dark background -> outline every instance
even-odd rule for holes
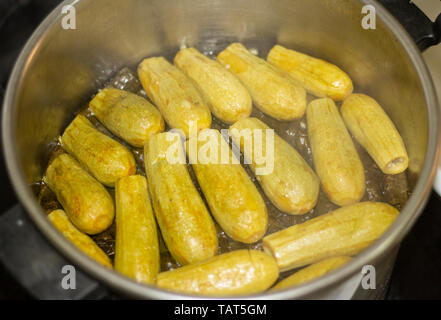
[[[441,198],[434,192],[430,198],[427,207],[414,227],[402,243],[394,269],[386,299],[441,299]],[[15,60],[27,39],[45,16],[61,1],[57,0],[0,0],[0,98],[2,102],[9,75]],[[0,299],[27,299],[32,298],[2,265],[0,260]],[[0,215],[18,202],[11,186],[4,163],[4,159],[1,155],[0,160],[1,200],[0,205]]]

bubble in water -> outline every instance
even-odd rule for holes
[[[249,51],[253,54],[257,56],[259,55],[259,50],[256,48],[250,48]]]

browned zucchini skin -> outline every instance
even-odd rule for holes
[[[115,266],[115,270],[137,281],[150,284],[154,283],[155,278],[160,269],[160,260],[157,229],[153,211],[150,202],[146,178],[140,175],[132,175],[134,176],[123,177],[117,182],[115,190],[116,206],[116,235],[115,258],[114,262]]]
[[[268,62],[284,70],[300,84],[310,93],[318,97],[328,97],[336,101],[342,100],[347,96],[353,92],[353,84],[349,76],[338,67],[326,61],[312,57],[308,55],[276,45],[270,51],[267,58]]]
[[[265,251],[272,254],[277,260],[280,270],[284,271],[311,264],[329,258],[343,255],[348,256],[356,255],[380,237],[397,218],[399,211],[388,204],[379,202],[362,202],[340,208],[336,210],[272,234],[263,238],[263,246]]]
[[[206,129],[200,132],[199,136],[190,138],[189,142],[186,149],[190,159],[199,184],[210,208],[212,214],[222,228],[232,239],[245,243],[253,243],[261,239],[264,235],[267,229],[268,223],[268,218],[266,206],[259,192],[254,184],[231,150],[227,143],[222,137],[219,131],[214,129]],[[202,135],[207,136],[211,136],[213,140],[218,141],[218,163],[202,164],[200,160],[196,159],[197,154],[191,154],[188,146],[194,142],[198,153],[204,147],[205,142],[197,141]],[[228,150],[230,159],[228,163],[221,163],[221,156],[222,149]]]
[[[306,107],[306,92],[303,87],[297,84],[290,76],[280,69],[270,64],[264,60],[254,55],[249,51],[240,43],[234,43],[229,46],[217,56],[217,60],[230,71],[237,76],[248,90],[256,106],[264,113],[278,120],[287,121],[300,118],[304,115]]]
[[[97,234],[107,229],[113,221],[114,217],[114,207],[112,198],[106,189],[86,171],[81,166],[74,158],[67,154],[63,153],[56,157],[47,168],[44,180],[52,191],[56,194],[58,200],[61,204],[70,220],[80,231],[90,234]]]
[[[182,265],[190,264],[207,259],[217,254],[218,247],[217,234],[213,221],[201,197],[193,184],[185,164],[177,163],[173,164],[166,158],[167,150],[175,141],[167,141],[167,135],[172,134],[167,132],[153,135],[147,143],[144,150],[144,157],[146,172],[154,210],[158,224],[167,247],[174,258]],[[180,157],[185,159],[185,155],[181,145],[178,151]],[[175,132],[174,137],[179,139],[179,135]]]
[[[246,295],[263,292],[271,286],[278,279],[279,272],[274,259],[263,252],[255,250],[238,250],[232,252],[226,253],[198,263],[158,274],[156,283],[158,287],[179,292],[215,296],[238,295]]]
[[[164,131],[165,124],[158,109],[141,96],[125,91],[113,88],[106,88],[102,90],[90,101],[89,106],[96,118],[101,122],[114,134],[134,147],[142,148],[151,135]]]
[[[407,152],[402,138],[391,120],[379,104],[372,98],[363,94],[352,94],[345,99],[342,105],[341,110],[344,121],[355,138],[366,150],[376,163],[381,170],[386,174],[398,174],[403,172],[408,168],[409,160]]]
[[[267,196],[276,207],[282,211],[292,215],[305,214],[315,207],[319,193],[319,181],[315,173],[307,163],[294,148],[276,134],[274,132],[274,167],[271,173],[263,175],[256,175],[257,179],[261,186]],[[239,121],[230,127],[230,133],[235,144],[239,146],[244,154],[245,158],[253,159],[254,150],[247,150],[244,145],[244,141],[240,136],[240,132],[245,129],[251,130],[253,137],[257,129],[262,131],[263,150],[266,150],[266,130],[272,130],[265,124],[256,118],[247,118]],[[252,161],[251,168],[256,174],[256,169],[265,166],[258,165]],[[255,147],[253,142],[253,148]]]
[[[353,142],[340,115],[339,111],[333,100],[326,98],[313,100],[307,107],[307,115],[308,133],[316,172],[320,179],[323,190],[326,194],[330,201],[340,206],[349,205],[360,201],[365,192],[366,182],[363,165],[356,150]]]
[[[134,174],[136,170],[136,166],[134,157],[130,150],[118,142],[97,130],[89,120],[84,116],[79,113],[66,129],[61,137],[61,143],[63,147],[68,153],[72,155],[99,181],[105,185],[111,187],[122,177]]]
[[[64,211],[60,209],[58,209],[51,212],[48,216],[48,218],[51,222],[63,235],[83,252],[90,257],[105,267],[112,268],[112,264],[108,256],[104,252],[89,236],[83,233],[79,230],[72,224]]]
[[[190,78],[194,81],[198,88],[203,94],[210,106],[212,113],[223,122],[231,124],[241,119],[249,116],[252,110],[252,101],[247,89],[242,84],[235,76],[223,67],[220,63],[205,56],[194,48],[186,48],[179,51],[174,60],[175,64]]]
[[[326,259],[316,263],[304,268],[279,282],[273,287],[272,287],[271,291],[275,291],[288,288],[299,285],[317,279],[347,263],[352,258],[345,256],[340,256]]]
[[[193,85],[192,80],[187,77],[184,73],[175,66],[171,64],[163,57],[152,57],[142,61],[138,68],[138,74],[143,87],[151,101],[156,105],[167,123],[172,128],[181,130],[188,138],[192,133],[190,128],[194,125],[195,133],[211,126],[212,119],[209,107],[205,100],[197,88]]]

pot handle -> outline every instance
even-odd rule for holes
[[[399,21],[411,36],[421,51],[424,51],[430,47],[439,44],[441,41],[441,13],[437,18],[435,22],[433,22],[414,4],[409,0],[376,0],[381,4]]]

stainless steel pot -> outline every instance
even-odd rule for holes
[[[171,58],[182,45],[195,46],[205,52],[217,52],[233,41],[240,41],[264,55],[276,42],[334,62],[351,75],[357,91],[372,95],[382,103],[404,137],[410,156],[409,175],[411,179],[412,195],[394,225],[375,243],[342,268],[318,280],[286,291],[249,297],[253,299],[266,298],[320,298],[341,287],[344,281],[359,274],[364,265],[377,263],[389,255],[396,247],[421,213],[431,189],[440,148],[441,134],[437,99],[431,79],[417,47],[401,25],[376,1],[364,0],[96,0],[64,1],[50,14],[35,32],[23,50],[14,68],[6,93],[3,110],[3,133],[4,153],[13,185],[20,199],[33,221],[52,244],[71,261],[102,282],[132,296],[151,298],[188,298],[192,297],[167,292],[136,283],[95,263],[80,252],[55,230],[46,218],[29,186],[40,179],[47,160],[47,147],[61,131],[79,108],[112,73],[123,66],[135,66],[143,57],[160,54]],[[376,7],[376,29],[366,30],[361,27],[362,9],[366,4]],[[62,7],[72,4],[76,10],[76,29],[65,30],[62,26]]]

